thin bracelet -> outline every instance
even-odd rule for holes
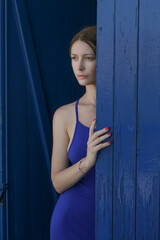
[[[84,177],[84,173],[80,167],[80,165],[82,162],[82,160],[80,160],[79,165],[79,169],[83,175]]]

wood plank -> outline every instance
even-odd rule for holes
[[[142,239],[156,240],[160,239],[160,218],[159,214],[160,210],[160,5],[159,0],[151,1],[152,0],[140,1],[140,12],[139,35],[139,70],[138,93],[138,116],[137,143],[138,147],[137,152],[137,199],[136,206],[136,239]]]
[[[102,0],[97,2],[97,72],[96,81],[97,95],[96,99],[97,103],[96,110],[97,108],[97,115],[96,130],[99,130],[105,127],[109,127],[113,135],[113,86],[114,52],[114,1],[106,1]],[[110,240],[112,239],[112,178],[112,157],[113,145],[103,149],[99,151],[97,156],[96,171],[96,216],[95,222],[96,226],[95,231],[96,240],[101,240],[105,239]],[[107,141],[111,140],[112,138],[111,136]]]
[[[137,46],[138,24],[138,1],[128,0],[116,1],[116,7],[115,40],[115,67],[114,92],[114,145],[113,166],[114,164],[113,187],[113,239],[118,240],[131,240],[135,239],[135,199],[136,177],[136,130],[137,94]]]

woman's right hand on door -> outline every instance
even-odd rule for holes
[[[89,164],[89,165],[93,166],[95,165],[98,151],[103,148],[111,145],[112,141],[108,141],[103,143],[100,143],[107,138],[109,138],[111,136],[111,132],[104,134],[105,133],[109,131],[109,127],[101,129],[101,130],[95,132],[94,130],[95,128],[96,123],[96,119],[94,119],[89,130],[89,137],[87,143],[87,155],[86,157]],[[100,135],[105,134],[102,136]]]

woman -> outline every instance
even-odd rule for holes
[[[52,215],[50,227],[50,240],[94,240],[95,236],[95,165],[97,156],[97,152],[101,149],[110,145],[112,141],[109,141],[102,143],[103,140],[110,137],[111,133],[108,133],[109,127],[105,128],[95,132],[96,120],[95,118],[96,114],[96,26],[92,26],[83,29],[73,37],[70,46],[70,54],[73,71],[80,85],[85,86],[86,90],[85,94],[75,102],[62,106],[55,111],[53,118],[53,145],[51,171],[51,177],[55,189],[60,195]]]

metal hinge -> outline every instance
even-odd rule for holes
[[[1,191],[0,196],[0,205],[3,206],[4,206],[4,204],[3,200],[5,195],[5,191],[8,190],[8,183],[3,183],[5,184],[1,184],[0,187],[0,193]]]

